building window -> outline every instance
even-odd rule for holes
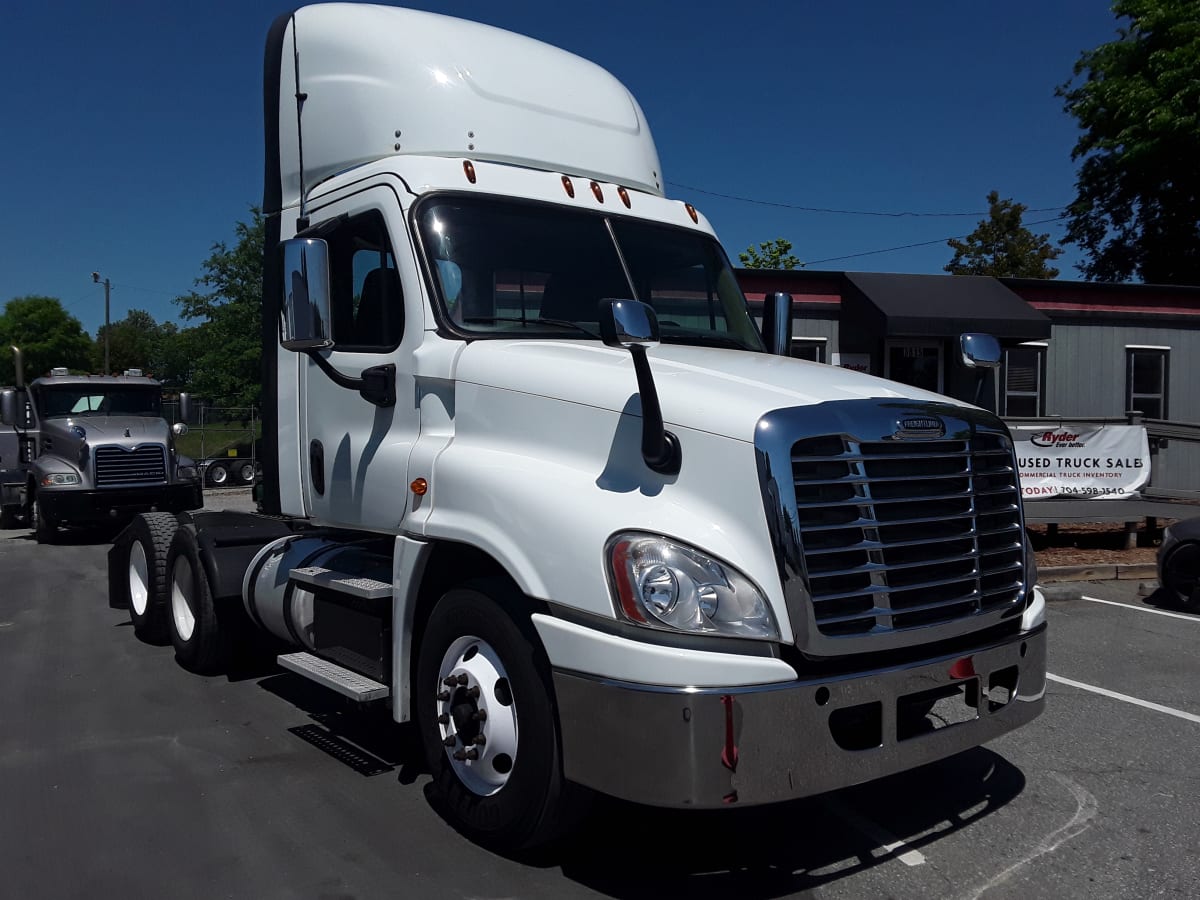
[[[888,343],[885,359],[885,377],[909,385],[938,393],[943,393],[942,347],[941,342],[912,340],[896,340]]]
[[[791,342],[790,355],[794,358],[809,360],[814,362],[823,363],[827,362],[826,355],[826,338],[793,338]]]
[[[1168,415],[1168,370],[1169,348],[1157,347],[1126,346],[1126,410],[1138,410],[1148,419],[1166,419]]]
[[[1029,345],[1004,350],[1001,415],[1013,417],[1037,417],[1045,415],[1045,395],[1044,386],[1046,359],[1046,347],[1037,345]]]

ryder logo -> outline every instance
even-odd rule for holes
[[[1084,447],[1083,443],[1079,441],[1080,435],[1064,430],[1055,430],[1032,435],[1030,439],[1031,443],[1039,447],[1047,447],[1060,449]]]

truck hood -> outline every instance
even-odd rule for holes
[[[662,344],[647,353],[666,423],[749,441],[761,416],[770,410],[832,401],[874,398],[947,402],[944,396],[838,367],[761,353],[714,348]],[[481,340],[470,343],[459,357],[455,380],[553,398],[618,412],[642,414],[630,353],[591,342],[532,340]]]
[[[165,442],[168,432],[165,419],[140,416],[83,416],[45,420],[42,424],[43,432],[71,434],[74,426],[82,427],[86,431],[88,443],[114,443],[133,444],[153,440]]]

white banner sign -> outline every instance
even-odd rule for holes
[[[1148,436],[1143,426],[1113,425],[1077,425],[1052,428],[1044,426],[1021,426],[1012,428],[1023,499],[1070,498],[1111,499],[1136,498],[1151,476]]]

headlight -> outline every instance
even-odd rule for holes
[[[42,486],[65,485],[74,485],[80,483],[80,476],[76,474],[66,474],[56,473],[44,475],[41,480]]]
[[[663,538],[632,534],[619,534],[609,541],[606,552],[619,611],[629,621],[649,627],[694,633],[716,634],[769,640],[778,639],[778,630],[769,606],[762,592],[743,574],[697,550]]]
[[[198,469],[194,466],[178,466],[176,471],[177,473],[177,478],[181,480],[195,480],[198,476]]]

